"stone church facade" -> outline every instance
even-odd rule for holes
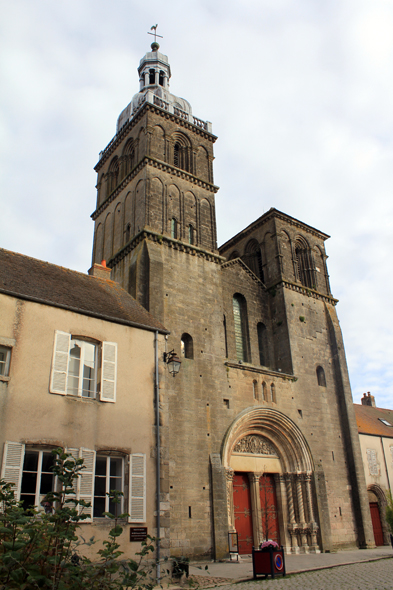
[[[169,554],[220,559],[228,554],[228,531],[238,530],[240,553],[246,553],[266,538],[275,538],[290,552],[328,551],[338,547],[374,546],[365,482],[342,337],[329,284],[324,243],[329,236],[273,208],[218,249],[216,239],[215,194],[219,188],[213,182],[213,145],[216,139],[211,124],[193,116],[190,103],[169,93],[170,65],[155,42],[138,67],[140,90],[118,118],[116,135],[101,153],[97,166],[97,205],[92,217],[95,222],[93,264],[105,259],[115,279],[170,331],[166,349],[182,354],[182,369],[175,379],[162,369],[160,408],[161,432],[161,545]]]

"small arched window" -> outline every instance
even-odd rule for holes
[[[272,402],[276,402],[276,397],[275,386],[273,382],[270,387],[271,399]]]
[[[119,162],[117,156],[115,156],[112,160],[109,167],[108,174],[108,195],[112,193],[114,189],[118,186],[119,172]]]
[[[164,72],[161,70],[159,73],[159,85],[164,86]]]
[[[259,350],[259,359],[260,365],[264,366],[268,366],[267,347],[267,338],[266,327],[263,323],[259,322],[257,325],[258,344]]]
[[[188,240],[189,244],[193,245],[195,242],[195,231],[192,225],[190,224],[188,227]]]
[[[264,401],[268,401],[267,391],[267,387],[265,382],[263,382],[262,385],[262,393],[263,399]]]
[[[174,147],[174,166],[176,167],[180,167],[180,144],[177,142]]]
[[[181,356],[185,358],[192,359],[193,359],[193,340],[191,336],[187,333],[184,333],[181,338]]]
[[[149,72],[149,85],[154,85],[155,83],[155,71],[154,69],[150,69]]]
[[[255,380],[253,380],[253,398],[254,400],[258,400],[258,388],[257,381]]]
[[[318,366],[316,370],[317,378],[318,385],[322,387],[326,387],[326,379],[324,369],[320,366]]]
[[[172,218],[171,221],[171,236],[173,239],[177,239],[177,220],[174,218]]]
[[[127,244],[129,242],[131,235],[131,226],[129,222],[126,227],[125,238],[125,243]]]
[[[239,294],[234,294],[233,299],[234,329],[235,333],[235,342],[237,361],[248,362],[249,357],[248,350],[249,350],[248,343],[248,331],[247,308],[246,301],[243,295]]]
[[[311,249],[307,243],[303,238],[298,238],[295,244],[295,248],[296,262],[298,274],[298,278],[303,285],[309,288],[316,289],[316,283],[314,263],[312,255]]]

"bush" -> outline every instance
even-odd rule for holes
[[[53,451],[54,457],[53,473],[57,476],[61,490],[47,494],[43,503],[45,512],[30,508],[23,508],[22,503],[15,500],[12,485],[0,479],[0,586],[0,590],[36,590],[40,589],[61,590],[110,590],[131,588],[136,590],[151,589],[156,584],[150,574],[153,567],[143,563],[145,558],[154,551],[154,539],[149,536],[143,544],[137,560],[121,560],[122,551],[117,541],[123,530],[118,521],[128,516],[126,513],[116,516],[109,513],[104,514],[114,522],[108,538],[97,552],[99,558],[94,562],[80,553],[80,546],[87,542],[79,540],[77,533],[80,522],[87,518],[83,513],[83,508],[90,507],[89,503],[75,499],[74,485],[83,467],[83,459],[75,459],[60,448]],[[119,504],[121,493],[112,490],[108,495],[115,504]],[[93,537],[86,544],[94,544]]]

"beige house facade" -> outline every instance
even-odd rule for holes
[[[393,476],[393,410],[385,409],[376,407],[375,398],[369,393],[365,393],[361,400],[361,405],[354,404],[359,436],[370,508],[376,545],[390,545],[390,533],[386,521],[386,508],[387,500],[386,495],[388,491],[392,494]]]
[[[98,264],[91,271],[94,276],[85,275],[0,249],[0,444],[2,451],[1,477],[15,485],[16,496],[27,506],[35,505],[41,508],[46,493],[56,488],[56,482],[51,471],[52,449],[59,447],[83,459],[86,467],[78,481],[77,497],[91,503],[91,508],[85,510],[89,517],[81,526],[81,533],[85,539],[94,536],[99,544],[82,550],[94,555],[109,532],[111,522],[101,513],[115,510],[105,493],[112,489],[123,491],[124,497],[120,510],[130,514],[120,538],[121,548],[128,557],[140,549],[140,543],[130,542],[130,527],[147,527],[149,534],[155,534],[156,463],[154,457],[156,439],[154,423],[156,346],[162,356],[166,329],[109,278],[109,270]]]

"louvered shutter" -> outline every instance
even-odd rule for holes
[[[66,500],[71,499],[78,499],[78,482],[80,478],[79,476],[78,478],[73,481],[73,485],[74,493],[68,494],[66,496]],[[66,448],[66,453],[70,454],[76,461],[79,457],[79,449],[77,448]],[[75,504],[71,502],[67,502],[66,506],[71,509],[76,508]]]
[[[20,499],[23,462],[24,458],[25,445],[20,443],[7,441],[4,445],[3,460],[1,474],[1,478],[3,479],[8,483],[12,483],[16,500]]]
[[[60,331],[56,331],[55,334],[54,348],[52,366],[52,370],[50,384],[50,392],[66,395],[67,391],[67,377],[69,354],[71,335]]]
[[[84,460],[85,469],[80,470],[81,475],[78,482],[78,499],[91,503],[90,508],[84,508],[80,510],[80,514],[89,514],[89,518],[84,520],[84,522],[88,522],[92,520],[93,516],[94,489],[95,467],[96,452],[85,448],[81,448],[79,456]]]
[[[132,454],[130,457],[129,482],[129,522],[146,522],[146,454]]]
[[[101,387],[100,397],[101,401],[112,402],[116,402],[116,388],[117,366],[117,344],[110,342],[103,342],[102,347],[102,364]]]

